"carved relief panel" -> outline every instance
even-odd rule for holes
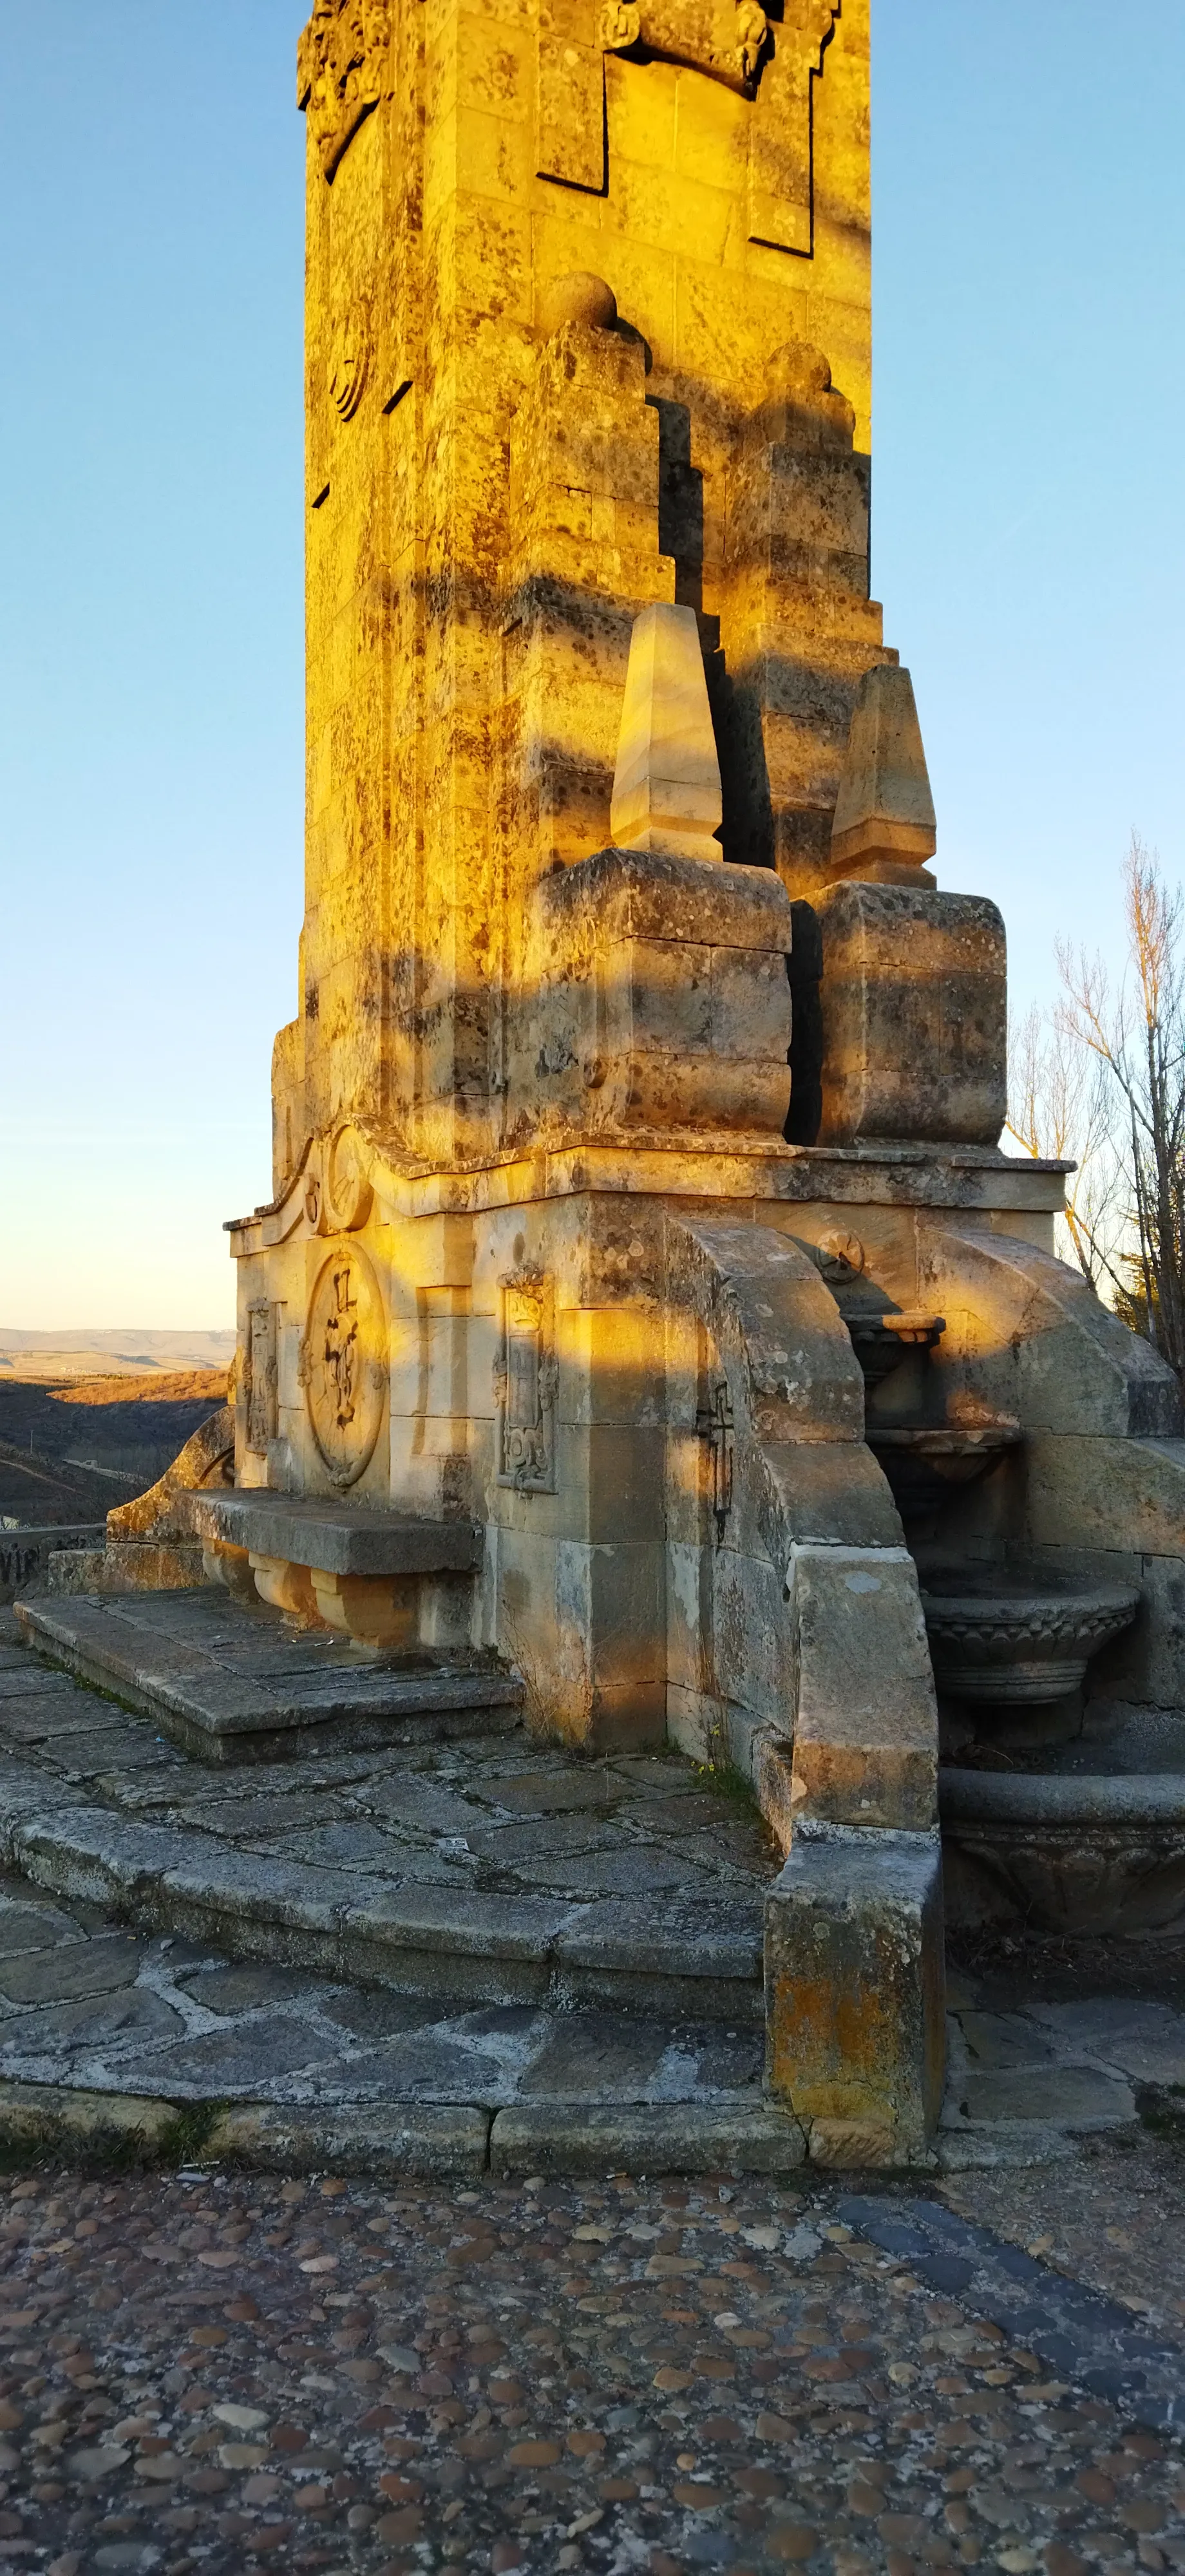
[[[278,1436],[278,1304],[269,1300],[256,1300],[249,1307],[242,1387],[246,1418],[246,1447],[256,1454],[266,1454],[269,1443]]]
[[[528,1269],[512,1273],[500,1283],[500,1340],[495,1385],[498,1409],[497,1482],[521,1491],[552,1492],[556,1490],[555,1408],[557,1384],[554,1330],[554,1287],[544,1273]]]

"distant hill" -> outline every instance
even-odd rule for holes
[[[145,1490],[167,1467],[193,1432],[226,1401],[226,1367],[112,1373],[109,1354],[102,1376],[47,1377],[43,1364],[18,1373],[0,1372],[0,1520],[22,1524],[103,1518],[110,1506]]]
[[[236,1339],[233,1330],[168,1331],[146,1328],[95,1329],[78,1327],[51,1333],[0,1327],[0,1379],[57,1380],[84,1377],[196,1370],[225,1370],[233,1357]]]

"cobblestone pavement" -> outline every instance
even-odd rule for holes
[[[905,2576],[934,2567],[999,2567],[1009,2576],[1185,2566],[1185,2482],[1175,2439],[1142,2427],[1139,2392],[1124,2405],[1087,2391],[1074,2370],[1053,2379],[1040,2352],[940,2285],[914,2195],[876,2192],[854,2231],[843,2191],[706,2178],[688,2186],[609,2177],[597,2185],[366,2188],[331,2176],[312,2181],[182,2174],[115,2178],[39,2172],[0,2188],[0,2563],[80,2576],[102,2571],[275,2568],[395,2576],[449,2568],[673,2576],[708,2567],[754,2576],[789,2565],[834,2576]],[[1160,2286],[1139,2320],[1185,2387],[1183,2271],[1177,2145],[1146,2137],[1123,2156],[1106,2141],[1073,2169],[1111,2293],[1122,2292],[1128,2245],[1143,2244],[1137,2275]],[[1053,2206],[1067,2179],[1063,2167],[1010,2178],[1007,2204],[991,2178],[963,2176],[950,2188],[980,2230],[995,2217],[1007,2253],[1034,2223],[1065,2252]],[[1067,2286],[1040,2253],[1019,2265],[1038,2320]]]

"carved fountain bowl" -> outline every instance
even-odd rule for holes
[[[1025,1578],[991,1570],[973,1578],[963,1570],[928,1577],[921,1593],[937,1686],[962,1700],[990,1706],[1052,1703],[1080,1689],[1091,1657],[1129,1625],[1139,1604],[1139,1587],[1117,1584],[1077,1585],[1047,1577]]]
[[[945,1319],[935,1314],[918,1310],[883,1311],[854,1309],[845,1313],[845,1321],[868,1387],[875,1388],[900,1367],[912,1350],[927,1352],[937,1345],[945,1328]]]
[[[950,1424],[931,1429],[869,1425],[865,1438],[884,1472],[903,1520],[913,1520],[937,1511],[951,1496],[951,1488],[978,1480],[1023,1440],[1019,1424],[1004,1417],[996,1421],[968,1426]]]

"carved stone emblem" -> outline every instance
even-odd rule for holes
[[[379,1284],[369,1261],[357,1245],[343,1241],[335,1245],[319,1274],[312,1295],[299,1367],[315,1442],[335,1484],[345,1488],[357,1480],[372,1457],[382,1424],[388,1373],[386,1324]]]
[[[501,1284],[501,1335],[494,1387],[498,1405],[498,1483],[522,1491],[555,1492],[555,1405],[557,1370],[554,1352],[554,1284],[541,1272],[529,1269],[510,1274]]]
[[[640,7],[637,0],[609,0],[600,20],[599,41],[604,51],[624,51],[641,43],[642,24]]]
[[[380,99],[383,71],[390,39],[389,0],[316,0],[313,15],[298,42],[298,106],[307,112],[327,181],[331,180],[351,138]]]
[[[733,87],[752,88],[770,35],[767,17],[758,0],[608,0],[600,21],[599,40],[604,51],[619,52],[641,46],[646,53],[697,68]]]

